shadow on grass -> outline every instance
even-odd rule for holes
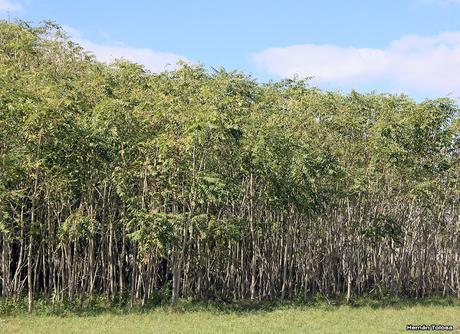
[[[94,297],[89,300],[74,302],[63,302],[52,304],[43,299],[35,301],[33,315],[44,316],[59,316],[63,317],[72,316],[90,317],[106,314],[114,315],[143,314],[158,311],[170,313],[208,312],[215,315],[224,314],[237,314],[241,316],[257,313],[267,313],[281,310],[294,309],[306,310],[311,309],[321,309],[331,311],[337,310],[341,307],[383,309],[404,309],[419,306],[454,307],[460,307],[460,300],[453,297],[444,297],[436,296],[418,299],[384,296],[377,297],[373,296],[356,298],[347,303],[344,297],[340,297],[331,299],[321,295],[317,295],[305,300],[283,300],[279,299],[273,300],[252,301],[246,300],[234,302],[222,300],[214,300],[200,301],[189,299],[181,299],[173,306],[168,300],[152,299],[143,305],[135,304],[131,307],[127,298],[112,300],[99,296]],[[17,316],[27,314],[27,307],[26,298],[16,301],[2,299],[0,303],[0,316]]]
[[[332,311],[336,310],[341,307],[362,308],[383,309],[387,308],[392,309],[404,309],[419,306],[454,307],[460,308],[460,300],[453,297],[439,297],[437,296],[420,299],[415,299],[395,297],[376,298],[374,297],[361,297],[353,299],[348,302],[342,297],[332,299],[319,295],[304,300],[283,300],[279,299],[270,301],[258,301],[254,302],[248,301],[240,301],[231,303],[220,301],[210,301],[206,302],[200,301],[191,301],[181,300],[174,306],[164,306],[163,309],[171,310],[171,312],[184,312],[205,311],[215,313],[229,313],[248,314],[262,312],[271,312],[286,309],[320,309]]]

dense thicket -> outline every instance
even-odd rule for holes
[[[183,65],[173,72],[151,74],[141,66],[121,60],[109,66],[98,62],[65,37],[58,26],[48,24],[38,27],[0,22],[0,296],[17,299],[28,293],[30,307],[35,298],[75,300],[102,293],[111,298],[124,296],[134,302],[144,302],[161,293],[170,293],[173,301],[181,297],[201,299],[218,298],[228,300],[308,297],[319,292],[327,296],[381,293],[419,297],[436,294],[460,296],[460,144],[458,107],[449,99],[427,100],[418,104],[406,96],[323,92],[302,81],[284,81],[261,85],[243,74],[218,70],[211,73],[198,66]]]

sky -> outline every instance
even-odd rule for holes
[[[311,84],[326,90],[349,92],[352,88],[361,92],[404,93],[417,100],[449,96],[458,101],[460,94],[460,0],[318,0],[314,1],[286,0],[281,1],[237,0],[175,0],[140,1],[34,0],[0,0],[0,17],[11,20],[20,19],[36,24],[43,20],[52,20],[63,26],[72,39],[94,54],[101,61],[109,62],[116,58],[123,58],[142,64],[152,72],[173,69],[178,59],[206,66],[244,72],[260,82],[297,77],[312,77]]]

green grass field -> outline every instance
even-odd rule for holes
[[[447,306],[437,305],[416,305],[400,307],[379,307],[365,306],[361,307],[316,305],[307,307],[295,306],[278,307],[266,310],[245,310],[247,311],[202,309],[184,311],[161,308],[142,313],[121,314],[105,312],[94,315],[84,315],[72,314],[64,316],[48,315],[13,315],[0,317],[0,333],[31,333],[35,334],[74,333],[109,333],[114,334],[121,333],[125,334],[132,333],[404,333],[406,324],[441,324],[454,326],[454,332],[460,331],[460,307],[456,305]]]

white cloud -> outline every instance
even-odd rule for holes
[[[386,48],[359,48],[309,44],[267,49],[252,55],[256,63],[270,73],[282,77],[292,77],[297,74],[301,77],[314,76],[317,83],[324,84],[336,84],[344,86],[360,85],[364,84],[378,86],[384,83],[398,89],[443,95],[452,93],[460,96],[460,32],[447,32],[432,36],[408,35],[394,41]]]
[[[123,58],[143,65],[152,72],[160,72],[166,69],[171,69],[176,67],[176,63],[180,60],[186,61],[186,58],[172,53],[160,52],[145,48],[140,48],[125,46],[112,46],[94,43],[88,40],[79,40],[79,44],[87,50],[93,52],[98,60],[109,63],[116,59]]]
[[[155,51],[148,48],[141,48],[133,47],[112,39],[105,33],[101,33],[108,42],[106,43],[97,43],[88,39],[83,37],[82,33],[76,29],[68,26],[63,26],[64,30],[70,35],[72,40],[82,46],[84,49],[93,53],[99,61],[110,63],[114,60],[121,58],[144,65],[149,70],[153,72],[160,72],[166,70],[171,70],[177,67],[177,62],[181,60],[184,61],[189,62],[185,57],[172,53]]]
[[[0,0],[0,12],[11,12],[22,11],[23,9],[22,5],[21,4],[16,2],[12,2],[8,0]]]
[[[318,80],[325,81],[338,81],[369,77],[375,76],[380,74],[382,68],[386,66],[388,61],[385,52],[377,49],[355,48],[342,48],[331,45],[320,45],[306,44],[304,45],[298,45],[282,48],[273,48],[267,49],[253,56],[257,63],[267,69],[270,73],[278,75],[282,77],[291,77],[296,74],[303,76],[307,76],[314,75]]]

